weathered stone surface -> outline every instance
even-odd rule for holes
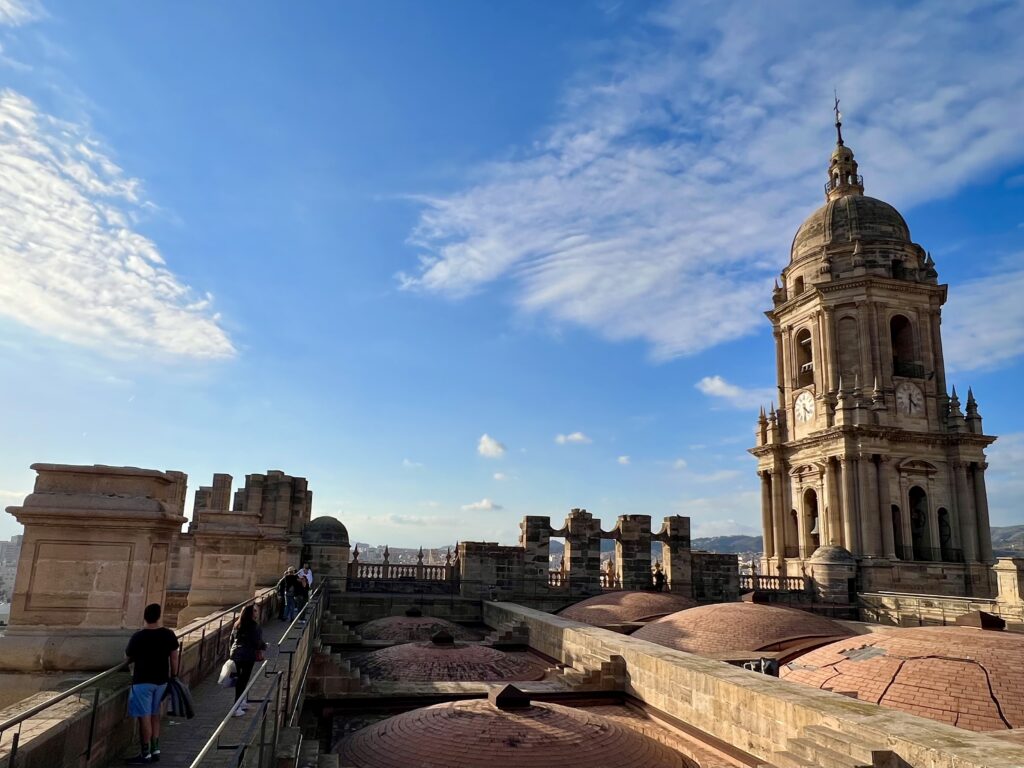
[[[626,623],[647,621],[696,606],[696,601],[686,596],[673,593],[642,591],[615,591],[588,598],[561,611],[559,615],[565,618],[597,626],[607,626]]]

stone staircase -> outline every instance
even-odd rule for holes
[[[613,655],[607,661],[595,657],[593,667],[589,663],[581,669],[575,666],[566,667],[560,673],[559,677],[565,685],[575,690],[623,690],[626,683],[626,664],[623,656]]]
[[[529,632],[528,625],[524,622],[515,622],[502,625],[490,633],[483,639],[482,644],[498,649],[527,647],[529,643]]]
[[[306,696],[313,698],[329,697],[337,694],[361,691],[370,688],[369,678],[361,673],[358,667],[353,666],[349,660],[324,648],[321,640],[320,646],[313,651],[307,678]]]
[[[322,618],[321,629],[321,642],[330,645],[358,645],[363,643],[363,638],[350,628],[338,617],[334,615],[329,611],[325,611]]]
[[[800,737],[788,740],[785,750],[774,753],[771,765],[775,768],[898,768],[902,763],[883,743],[877,743],[858,735],[851,735],[825,726],[817,725],[806,727]]]

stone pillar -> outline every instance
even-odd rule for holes
[[[854,555],[859,554],[860,548],[857,533],[857,514],[855,498],[856,462],[852,457],[839,457],[841,473],[842,497],[842,512],[845,548]]]
[[[778,574],[782,575],[786,541],[785,534],[785,508],[783,490],[783,474],[776,469],[772,471],[771,482],[772,486],[773,506],[772,512],[773,516],[774,540],[775,555],[778,565]]]
[[[186,519],[183,514],[187,477],[184,473],[124,467],[33,464],[37,476],[34,489],[21,506],[7,508],[25,528],[8,629],[0,641],[0,669],[23,671],[106,669],[122,661],[128,637],[143,625],[143,610],[150,602],[164,604],[171,545]]]
[[[1018,607],[1024,605],[1024,558],[1012,557],[1000,557],[993,568],[997,578],[998,591],[996,599],[999,604]]]
[[[761,480],[761,502],[764,557],[768,558],[774,556],[775,552],[774,545],[774,535],[772,519],[771,474],[767,471],[759,471],[758,475]]]
[[[550,518],[542,516],[525,516],[520,524],[520,545],[524,551],[524,561],[523,572],[524,584],[523,591],[527,596],[548,590],[549,585],[550,555],[550,541],[551,533]]]
[[[650,589],[652,585],[651,554],[651,519],[649,515],[623,515],[618,517],[615,530],[617,534],[616,545],[616,571],[621,588],[628,590]]]
[[[674,593],[690,596],[693,594],[690,518],[676,515],[664,518],[661,530],[654,538],[662,543],[662,559],[663,569],[669,589]]]
[[[986,564],[994,562],[992,543],[989,510],[984,474],[989,464],[980,462],[972,465],[976,514],[977,533],[979,546],[979,559]]]
[[[247,600],[254,595],[256,584],[256,559],[257,543],[260,537],[257,515],[247,512],[235,512],[227,510],[199,510],[194,513],[194,565],[187,606],[178,614],[178,626],[182,626],[198,618]]]
[[[896,558],[894,533],[891,510],[890,471],[891,457],[882,454],[878,459],[878,491],[879,521],[881,526],[883,555],[887,558],[892,559]]]
[[[830,457],[826,459],[827,506],[829,519],[827,530],[828,538],[822,543],[832,546],[841,546],[843,533],[839,491],[839,481],[836,461]]]
[[[601,592],[600,573],[600,521],[595,520],[586,510],[577,508],[571,511],[565,522],[565,552],[564,557],[567,564],[567,574],[572,594],[597,594]]]
[[[950,463],[959,529],[959,536],[965,562],[969,563],[978,561],[978,534],[973,505],[974,498],[972,494],[968,474],[969,470],[965,462],[955,461]]]
[[[289,566],[299,567],[302,554],[302,531],[311,518],[312,495],[305,478],[291,476],[279,470],[270,470],[265,474],[246,475],[245,486],[235,493],[234,511],[257,514],[260,534],[257,550],[256,583],[261,586],[273,585],[279,580],[284,569]]]
[[[882,553],[880,524],[880,516],[877,508],[878,496],[876,471],[872,457],[868,454],[863,454],[859,461],[860,498],[859,517],[861,524],[863,555],[870,557],[879,557]]]

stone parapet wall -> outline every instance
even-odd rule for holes
[[[484,602],[484,621],[493,628],[517,621],[527,624],[532,648],[563,663],[588,668],[619,655],[626,664],[626,692],[690,726],[771,763],[774,753],[785,750],[790,741],[801,738],[809,726],[825,726],[857,738],[885,744],[911,768],[1008,768],[1024,764],[1024,749],[987,735],[967,731],[831,693],[786,682],[598,628],[562,619],[515,604]]]
[[[983,611],[1001,616],[1011,630],[1024,631],[1024,604],[1007,604],[994,600],[921,594],[875,593],[860,593],[858,597],[860,620],[895,626],[942,626],[955,624],[957,617],[976,611]]]

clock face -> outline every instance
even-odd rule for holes
[[[815,406],[814,399],[810,392],[804,391],[797,398],[794,405],[796,420],[801,423],[810,421],[813,418]]]
[[[897,387],[895,392],[897,408],[900,413],[911,416],[919,416],[924,414],[924,397],[922,391],[917,385],[910,382],[901,382]]]

